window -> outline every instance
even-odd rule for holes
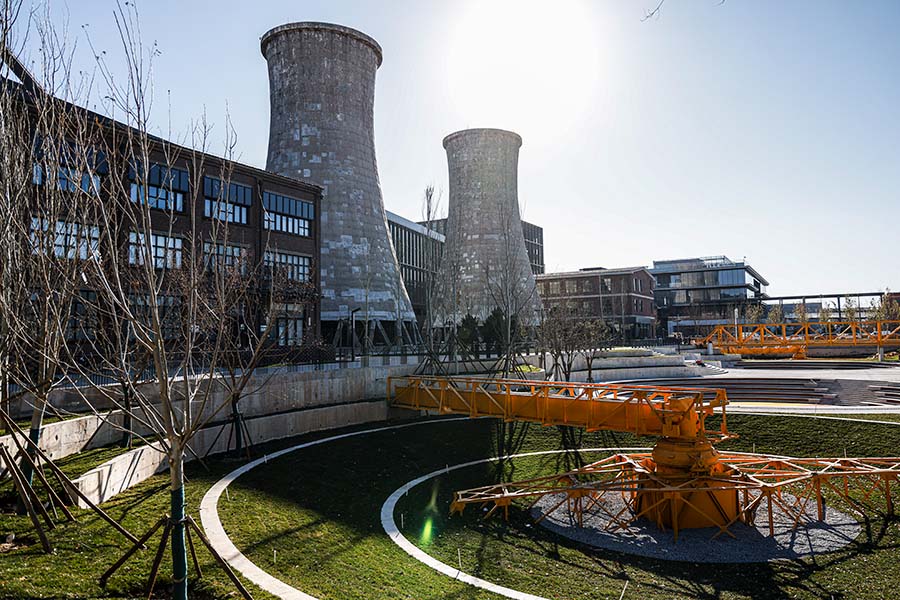
[[[278,269],[283,271],[288,279],[298,281],[309,281],[311,262],[310,257],[306,256],[267,251],[264,256],[264,266],[271,269]]]
[[[276,328],[277,342],[279,346],[296,346],[300,345],[302,341],[303,323],[303,316],[290,316],[288,317],[280,317],[276,319]]]
[[[97,292],[82,290],[73,298],[70,310],[70,315],[67,323],[65,335],[67,340],[90,340],[95,338],[98,324],[97,312],[91,308],[97,303]]]
[[[207,270],[217,270],[223,265],[226,269],[238,267],[241,275],[246,275],[247,255],[247,249],[240,246],[217,243],[204,242],[203,248],[204,258],[204,265]]]
[[[308,202],[269,192],[264,192],[263,197],[264,219],[264,227],[269,230],[277,231],[300,236],[310,236],[310,221],[314,219],[314,205]],[[402,236],[406,231],[400,230],[395,233],[394,237]]]
[[[99,194],[100,184],[100,176],[97,174],[93,174],[77,169],[65,166],[61,166],[57,168],[57,177],[56,186],[58,190],[74,192],[79,191],[86,193],[90,193]],[[45,168],[39,164],[35,164],[33,168],[33,184],[42,186],[46,179],[45,174]]]
[[[182,239],[158,234],[151,234],[147,235],[131,231],[129,235],[129,265],[145,265],[146,244],[149,242],[154,268],[163,269],[181,268],[182,262]]]
[[[253,188],[232,182],[226,186],[217,178],[204,176],[204,195],[205,199],[204,216],[231,223],[247,224],[248,207],[252,205]]]
[[[146,177],[146,181],[142,181],[138,176],[140,168],[130,167],[129,172],[129,177],[131,181],[130,200],[135,203],[146,202],[151,208],[168,211],[182,212],[184,207],[184,198],[189,189],[189,182],[188,171],[154,164],[149,167]],[[143,197],[146,191],[146,198]]]
[[[57,257],[61,258],[86,260],[90,256],[99,254],[99,227],[90,225],[61,221],[57,221],[52,229],[47,219],[33,217],[31,222],[30,235],[33,253],[51,252]]]
[[[560,282],[558,281],[550,281],[549,284],[550,294],[553,295],[558,295],[560,292]]]
[[[168,340],[174,339],[182,335],[181,326],[181,299],[171,295],[157,295],[157,306],[163,339]],[[152,319],[150,300],[149,296],[142,294],[129,294],[129,304],[136,318],[146,325],[150,327]]]

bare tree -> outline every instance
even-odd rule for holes
[[[784,323],[785,317],[784,310],[780,304],[776,304],[769,307],[767,318],[768,323],[777,324]]]
[[[764,315],[764,308],[760,302],[754,302],[746,306],[745,311],[745,319],[748,324],[756,324],[761,323]]]
[[[500,357],[494,370],[505,376],[515,371],[517,366],[516,355],[522,342],[527,328],[533,329],[536,324],[537,315],[535,309],[537,294],[536,286],[530,276],[530,265],[526,262],[523,266],[518,251],[518,240],[522,235],[521,228],[516,225],[520,222],[508,207],[502,203],[497,206],[499,231],[500,251],[494,260],[485,265],[485,282],[495,307],[501,311],[503,322],[501,332]],[[522,271],[529,269],[528,274]]]
[[[878,300],[873,300],[870,310],[870,315],[873,320],[886,321],[891,321],[900,320],[900,304],[892,296],[888,288],[883,295]]]
[[[850,322],[859,320],[859,308],[857,302],[849,295],[844,298],[844,306],[843,310],[844,314],[842,320]]]
[[[821,307],[819,311],[819,322],[825,323],[831,321],[833,317],[833,306],[831,303],[823,302]]]
[[[83,115],[67,110],[68,103],[86,97],[88,89],[70,76],[71,53],[47,18],[36,18],[34,30],[42,47],[40,66],[41,85],[14,55],[13,27],[23,4],[6,1],[2,4],[2,34],[0,56],[6,66],[2,75],[14,74],[20,81],[18,85],[5,78],[0,81],[0,184],[2,188],[2,237],[4,257],[0,272],[3,290],[0,294],[0,361],[3,365],[3,409],[10,408],[10,382],[16,386],[19,395],[32,402],[29,455],[21,467],[29,486],[32,481],[32,466],[51,392],[64,383],[66,346],[72,305],[77,296],[83,261],[91,256],[97,246],[96,231],[84,217],[83,204],[99,193],[99,180],[90,173],[102,169],[102,157],[90,149],[85,142],[86,123]],[[91,163],[91,172],[80,167],[83,162]],[[61,99],[44,90],[57,91]]]

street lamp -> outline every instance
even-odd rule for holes
[[[351,333],[351,362],[355,361],[355,342],[356,338],[355,333],[355,329],[356,313],[362,309],[359,307],[352,309],[350,315],[351,319],[350,335]]]

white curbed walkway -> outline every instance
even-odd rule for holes
[[[231,567],[243,575],[250,581],[267,592],[286,600],[317,600],[315,597],[308,595],[271,575],[256,565],[239,551],[225,532],[217,511],[218,501],[228,486],[240,476],[268,461],[298,450],[333,441],[367,434],[399,429],[433,423],[440,423],[467,419],[467,416],[456,419],[444,419],[437,421],[425,421],[363,430],[315,440],[280,450],[253,461],[231,472],[214,484],[203,497],[200,506],[200,516],[202,525],[211,544],[222,556]]]

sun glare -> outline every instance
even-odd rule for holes
[[[576,124],[590,107],[600,74],[599,42],[601,35],[587,0],[572,0],[549,3],[532,0],[469,0],[450,32],[447,72],[453,104],[463,124],[474,127],[490,126],[513,129],[525,135],[530,127],[566,129]]]

